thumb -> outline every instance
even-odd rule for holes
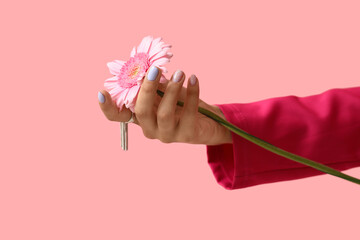
[[[124,107],[123,106],[121,111],[120,111],[116,104],[112,99],[110,94],[105,90],[102,90],[98,92],[98,94],[99,106],[108,120],[112,121],[123,122],[127,122],[131,117],[131,112],[128,108]],[[135,118],[135,123],[137,123]]]

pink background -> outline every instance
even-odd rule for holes
[[[179,67],[189,76],[195,72],[200,82],[202,99],[210,103],[250,102],[268,98],[289,95],[306,96],[320,93],[332,88],[360,86],[360,1],[264,1],[178,1],[67,1],[3,1],[0,5],[1,113],[0,190],[0,239],[237,239],[359,239],[360,191],[358,186],[332,176],[320,176],[229,191],[217,184],[208,164],[204,145],[167,144],[145,138],[137,125],[129,125],[129,152],[122,152],[120,145],[119,124],[107,121],[98,106],[97,93],[103,86],[104,80],[111,76],[105,63],[115,59],[128,60],[132,46],[137,46],[145,35],[161,36],[166,43],[172,44],[174,56],[168,66],[167,78]],[[344,172],[360,178],[360,168],[355,168]]]

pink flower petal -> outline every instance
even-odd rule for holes
[[[127,61],[117,60],[112,61],[118,64],[122,67],[126,62]]]
[[[136,89],[132,90],[137,93],[134,95],[134,97],[131,102],[130,102],[125,106],[133,112],[135,112],[135,110],[136,100],[138,95],[138,91],[140,87],[139,85],[137,91]],[[133,88],[135,88],[134,86]],[[128,95],[129,97],[129,94]]]
[[[126,90],[126,88],[122,88],[118,86],[115,87],[109,90],[109,94],[111,95],[112,99],[116,100],[118,98],[119,94],[120,94]]]
[[[137,85],[133,87],[129,89],[129,90],[126,96],[125,103],[126,107],[129,107],[134,100],[138,93],[138,91],[140,87],[141,86]]]
[[[163,73],[167,73],[168,72],[166,68],[162,66],[156,66],[161,69]]]
[[[134,57],[137,52],[136,50],[136,46],[135,48],[134,46],[131,52],[130,57]]]
[[[116,86],[117,86],[118,77],[117,76],[113,76],[113,77],[106,79],[104,83],[104,87],[108,89],[111,89],[115,87]]]
[[[151,57],[149,57],[150,62],[151,61],[155,61],[153,60],[163,57],[168,57],[168,50],[166,49],[161,50],[160,52],[158,52]]]
[[[159,81],[161,83],[166,83],[167,81],[166,77],[163,75],[162,75]]]
[[[114,77],[111,77],[105,80],[105,82],[113,82],[117,81],[118,77],[116,76],[112,76]]]
[[[154,56],[153,55],[157,54],[158,52],[162,51],[164,43],[164,42],[161,41],[161,38],[158,38],[154,40],[150,49],[149,54],[150,58]]]
[[[116,98],[116,104],[119,108],[121,111],[124,105],[124,102],[129,91],[129,89],[125,88],[127,89],[123,89],[122,93],[121,91],[120,93]]]
[[[149,53],[150,47],[152,43],[153,39],[153,37],[151,36],[146,36],[148,37],[144,37],[140,44],[137,48],[137,52],[139,53],[140,52]]]
[[[134,109],[135,105],[131,105],[130,107],[129,105],[129,109],[133,112],[135,112],[135,107]]]
[[[161,47],[165,48],[169,48],[169,49],[173,46],[170,44],[163,44],[163,46]]]
[[[160,37],[156,38],[155,38],[152,43],[152,47],[155,47],[156,46],[161,42],[162,38]]]
[[[120,70],[125,63],[124,61],[116,60],[112,62],[108,62],[107,65],[111,73],[111,74],[116,75],[118,75],[120,72]]]
[[[165,64],[169,62],[170,61],[169,58],[162,58],[158,59],[149,63],[152,65],[160,66]]]

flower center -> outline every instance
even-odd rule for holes
[[[133,68],[132,69],[130,73],[129,77],[133,78],[131,79],[135,78],[138,73],[140,69],[140,66],[136,66]]]
[[[118,84],[122,87],[125,88],[130,88],[138,84],[140,84],[139,82],[145,74],[150,65],[149,61],[149,57],[147,53],[143,53],[141,52],[130,58],[123,66],[120,71]]]

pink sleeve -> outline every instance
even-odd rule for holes
[[[290,96],[272,98],[250,103],[216,104],[222,111],[228,121],[245,131],[278,147],[290,152],[324,164],[338,170],[344,170],[355,167],[360,166],[360,87],[331,89],[320,94],[304,97]],[[273,153],[233,133],[232,134],[233,143],[212,146],[206,145],[208,162],[217,182],[226,189],[234,189],[243,188],[255,185],[296,179],[318,175],[324,173]]]

